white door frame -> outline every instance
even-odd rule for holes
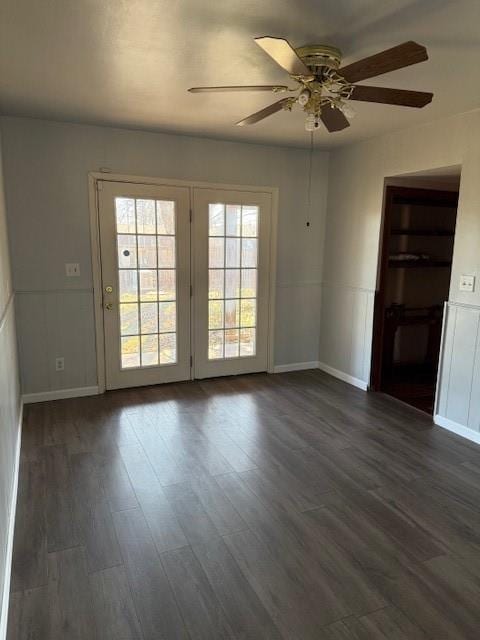
[[[103,318],[103,299],[101,273],[101,262],[99,220],[99,209],[97,185],[99,181],[122,182],[127,183],[164,185],[186,187],[190,188],[190,209],[193,205],[193,191],[195,187],[215,189],[262,192],[271,194],[272,202],[272,213],[270,235],[269,286],[268,339],[267,351],[268,373],[274,373],[274,339],[277,245],[278,207],[278,199],[279,189],[275,187],[267,187],[169,179],[102,172],[90,172],[88,175],[89,193],[90,225],[92,264],[96,350],[98,393],[104,393],[106,388],[104,331]]]

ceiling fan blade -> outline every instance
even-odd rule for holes
[[[263,37],[259,38],[255,38],[255,42],[280,66],[291,75],[298,76],[304,76],[313,77],[312,73],[309,69],[298,56],[294,49],[286,39],[271,37]]]
[[[251,115],[247,117],[236,123],[239,126],[249,125],[254,124],[275,113],[283,109],[285,105],[291,102],[291,98],[284,98]]]
[[[338,70],[338,73],[344,77],[348,82],[354,83],[362,80],[380,75],[427,60],[428,55],[425,47],[412,41],[409,41],[397,46],[348,65]]]
[[[356,85],[353,89],[350,99],[354,100],[387,104],[404,106],[409,107],[421,108],[430,103],[433,97],[433,93],[396,89],[381,87]]]
[[[288,87],[284,85],[252,85],[250,86],[224,86],[202,87],[193,87],[187,90],[192,93],[226,92],[235,92],[250,91],[255,92],[264,91],[266,92],[271,91],[276,92],[287,91]]]
[[[323,123],[329,132],[334,132],[342,130],[350,126],[348,119],[346,117],[339,109],[331,107],[327,105],[321,111],[320,117]]]

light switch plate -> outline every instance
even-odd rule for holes
[[[80,267],[79,263],[66,263],[65,266],[66,275],[69,277],[79,277],[80,275]]]
[[[460,277],[460,281],[459,290],[465,292],[473,292],[475,287],[475,276],[471,275],[461,275]]]

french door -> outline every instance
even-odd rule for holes
[[[200,378],[263,371],[267,369],[268,351],[271,195],[266,193],[204,189],[194,189],[194,208],[193,225],[195,241],[194,271],[195,315],[194,341],[195,345],[195,377]]]
[[[110,389],[266,370],[268,354],[270,235],[271,195],[267,193],[102,181],[98,183],[99,220],[106,385]]]
[[[189,188],[101,181],[99,185],[99,222],[101,251],[106,384],[107,389],[154,384],[188,379],[190,375],[190,251]]]

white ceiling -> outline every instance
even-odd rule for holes
[[[278,0],[66,0],[1,0],[0,15],[0,113],[158,130],[246,141],[301,146],[309,144],[301,112],[281,112],[252,127],[234,127],[234,122],[279,98],[268,94],[223,94],[197,95],[186,93],[191,85],[283,83],[289,78],[253,41],[254,37],[268,35],[287,37],[294,46],[310,43],[334,44],[343,50],[345,64],[411,39],[427,46],[429,61],[364,82],[370,84],[435,92],[433,103],[420,110],[354,102],[357,114],[348,130],[329,135],[325,130],[314,133],[317,146],[327,148],[480,107],[480,0]]]

